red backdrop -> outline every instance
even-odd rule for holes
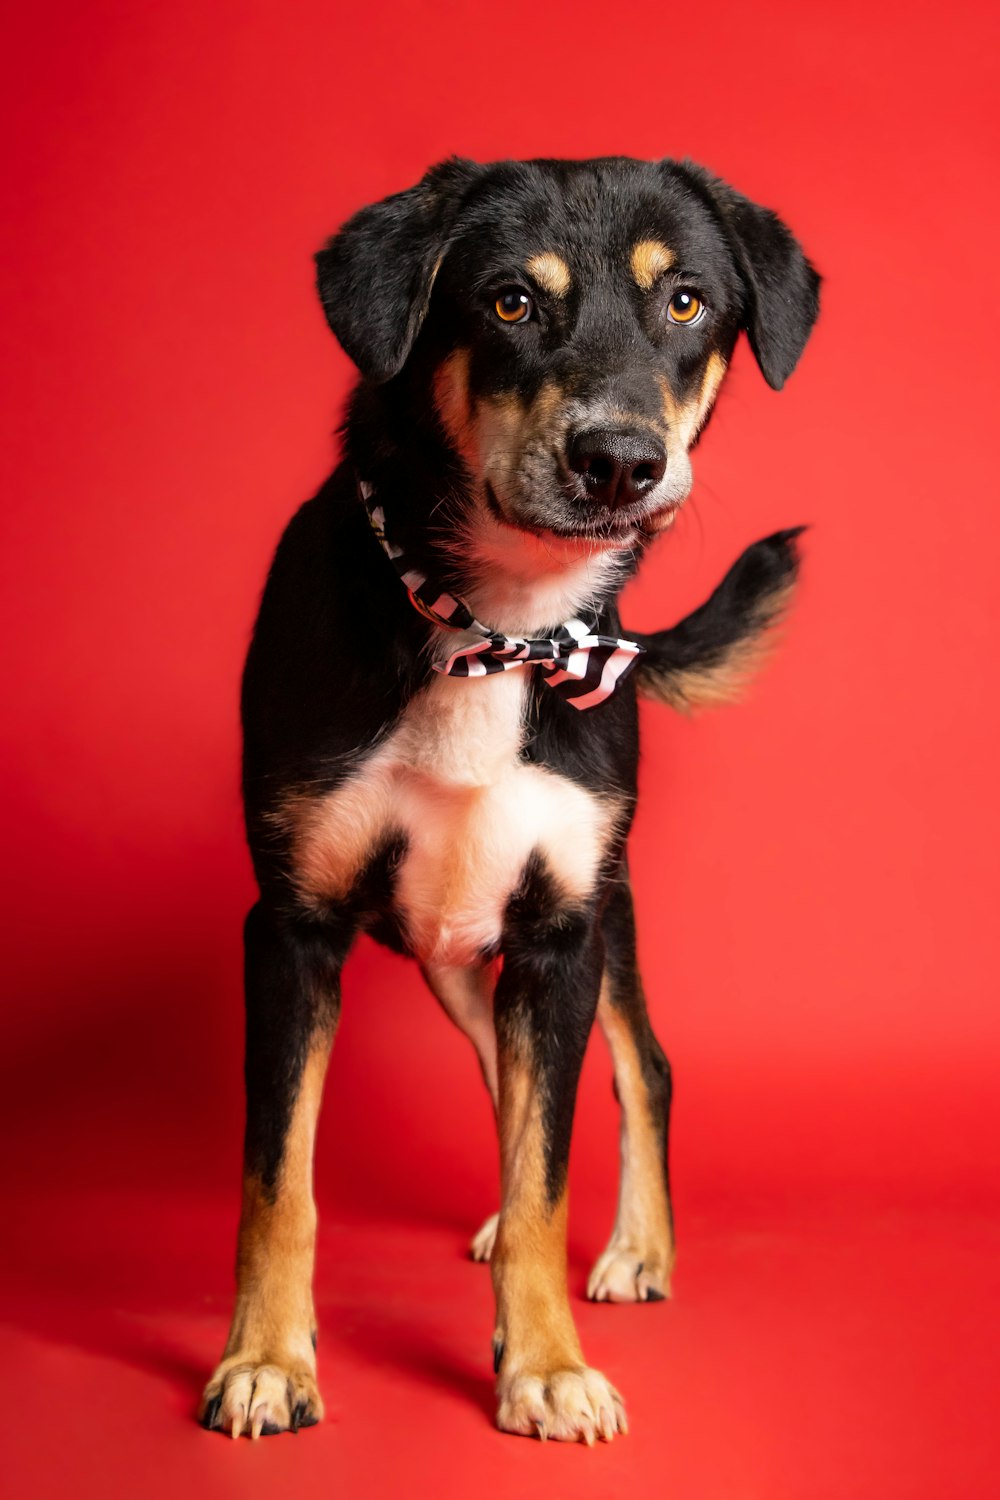
[[[228,1492],[467,1493],[724,1496],[982,1496],[991,1489],[989,1321],[996,1313],[997,834],[994,388],[996,7],[763,3],[681,12],[659,6],[414,4],[127,3],[27,6],[8,26],[2,62],[7,214],[3,476],[4,927],[5,1304],[11,1323],[4,1443],[22,1494]],[[490,1429],[488,1276],[461,1260],[462,1243],[496,1196],[493,1131],[472,1058],[405,965],[363,944],[352,960],[319,1146],[321,1367],[331,1421],[300,1439],[226,1446],[188,1421],[225,1334],[241,1132],[240,918],[253,896],[238,806],[237,680],[263,575],[282,523],[332,466],[335,425],[353,372],[331,340],[312,291],[311,253],[345,216],[449,155],[691,155],[786,216],[826,277],[822,320],[793,381],[775,396],[741,349],[701,451],[692,506],[631,591],[625,616],[639,629],[671,622],[706,592],[745,543],[777,527],[810,521],[804,587],[781,654],[746,706],[689,724],[650,708],[633,866],[651,1008],[679,1078],[674,1156],[681,1257],[672,1307],[579,1310],[586,1345],[630,1399],[634,1436],[592,1455],[502,1439]],[[616,1142],[607,1059],[595,1047],[585,1070],[572,1170],[573,1291],[611,1226]]]

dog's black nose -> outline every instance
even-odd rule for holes
[[[665,448],[653,434],[611,430],[593,429],[574,434],[568,446],[568,467],[581,476],[590,495],[612,509],[624,507],[638,499],[663,478],[667,460]]]

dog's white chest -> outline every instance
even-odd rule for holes
[[[396,881],[395,903],[417,958],[428,964],[471,964],[500,940],[505,907],[532,852],[538,849],[569,899],[581,899],[591,891],[615,811],[608,801],[559,775],[519,760],[526,673],[518,670],[471,679],[437,676],[410,705],[388,741],[348,782],[313,805],[299,824],[297,867],[302,893],[329,899],[345,892],[383,839],[400,833],[407,847]]]

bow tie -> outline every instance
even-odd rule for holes
[[[466,602],[441,589],[386,535],[384,509],[375,503],[373,486],[359,478],[358,486],[370,523],[384,551],[400,577],[415,608],[430,621],[442,627],[474,633],[480,639],[431,664],[436,672],[455,677],[485,676],[525,666],[537,667],[547,686],[555,690],[578,710],[588,709],[606,700],[632,669],[644,648],[635,642],[594,633],[594,627],[574,618],[557,627],[545,638],[524,638],[496,633],[474,617]]]

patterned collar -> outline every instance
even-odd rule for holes
[[[479,677],[528,666],[537,668],[546,684],[578,710],[591,708],[606,700],[631,671],[644,648],[634,642],[593,633],[596,627],[574,618],[557,627],[546,638],[523,638],[495,632],[474,617],[466,602],[441,589],[386,534],[384,507],[376,503],[373,485],[359,478],[357,486],[375,535],[403,583],[413,606],[426,618],[440,627],[474,633],[479,639],[433,664],[434,670],[452,677]]]

